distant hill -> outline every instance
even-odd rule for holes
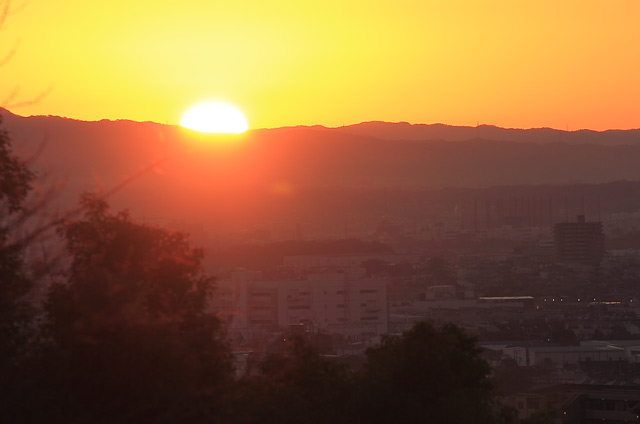
[[[510,129],[487,125],[480,125],[475,127],[452,126],[440,124],[411,124],[404,122],[397,123],[377,122],[367,122],[340,128],[340,130],[351,134],[366,135],[384,139],[462,141],[477,139],[520,142],[583,144],[620,145],[640,143],[640,129],[630,130],[609,130],[600,132],[589,130],[565,131],[546,128],[524,129]]]
[[[494,186],[586,183],[595,184],[621,180],[640,181],[640,131],[569,132],[546,129],[518,130],[484,126],[478,128],[372,122],[337,128],[299,127],[253,130],[240,137],[221,137],[198,135],[178,127],[148,122],[114,121],[85,122],[57,117],[20,117],[2,110],[3,123],[22,152],[28,157],[41,150],[35,162],[56,179],[66,181],[67,185],[60,202],[74,201],[82,190],[108,189],[142,171],[138,179],[112,198],[118,206],[145,208],[146,213],[189,207],[206,214],[218,213],[228,205],[229,214],[247,216],[267,210],[275,198],[284,203],[293,201],[293,195],[308,189],[390,189],[486,188]],[[318,204],[303,206],[318,211]]]

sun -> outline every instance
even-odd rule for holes
[[[206,133],[235,134],[243,133],[248,130],[248,125],[244,116],[240,110],[229,104],[222,102],[205,102],[193,106],[184,113],[180,122],[180,126],[196,131]]]

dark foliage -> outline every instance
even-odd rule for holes
[[[400,336],[386,336],[381,345],[367,350],[367,361],[361,371],[355,373],[318,355],[303,338],[298,338],[288,341],[284,352],[267,357],[262,363],[259,375],[246,379],[242,386],[240,404],[244,406],[236,422],[249,423],[388,423],[392,422],[511,423],[516,421],[514,411],[499,404],[494,384],[489,375],[490,370],[486,362],[481,359],[474,340],[455,326],[434,327],[431,323],[422,323]]]
[[[30,412],[29,420],[38,421],[45,418],[38,413],[57,416],[64,422],[198,422],[221,414],[224,395],[231,381],[231,360],[218,317],[205,311],[206,300],[212,288],[212,280],[202,275],[200,269],[201,251],[190,247],[186,235],[133,223],[126,213],[110,214],[105,202],[89,195],[83,198],[84,218],[65,224],[61,229],[71,261],[66,282],[53,285],[46,306],[45,342],[41,346],[38,378],[40,387],[35,389],[34,397],[41,406],[40,410]]]
[[[23,209],[23,202],[30,191],[34,175],[25,162],[18,156],[13,151],[9,136],[5,129],[0,129],[0,204],[4,213],[14,213]],[[0,116],[0,124],[3,119]]]
[[[25,298],[32,287],[24,266],[24,255],[25,245],[19,241],[16,224],[25,213],[25,201],[30,191],[34,176],[26,164],[12,149],[11,141],[7,132],[0,128],[0,405],[11,401],[20,383],[18,369],[20,360],[24,352],[25,345],[29,338],[31,312]]]
[[[243,380],[240,386],[236,422],[243,423],[348,423],[348,410],[353,388],[349,373],[345,367],[322,358],[308,341],[298,335],[287,341],[284,351],[270,355],[261,362],[259,373]]]
[[[367,351],[367,361],[357,383],[358,389],[353,423],[420,422],[424,421],[455,423],[495,423],[513,419],[511,412],[497,405],[494,383],[489,379],[490,367],[480,356],[474,340],[457,327],[448,324],[438,329],[429,323],[420,323],[401,336],[385,336],[380,346]]]

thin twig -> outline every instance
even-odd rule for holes
[[[7,108],[12,109],[29,106],[39,103],[52,91],[54,87],[53,82],[48,87],[39,94],[32,99],[15,103],[11,103],[7,102]],[[14,95],[11,99],[16,97]]]
[[[18,39],[14,42],[13,46],[6,55],[1,59],[0,60],[0,66],[3,66],[8,63],[11,59],[16,53],[21,41],[22,40]]]

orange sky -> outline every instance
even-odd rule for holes
[[[127,119],[177,124],[183,111],[192,104],[208,99],[229,101],[244,111],[252,128],[318,124],[333,126],[375,120],[472,125],[482,123],[523,128],[547,126],[562,129],[640,128],[640,0],[491,1],[459,0],[336,1],[264,0],[227,1],[195,0],[116,0],[95,2],[84,0],[12,0],[11,11],[0,32],[0,58],[11,51],[14,43],[19,42],[15,55],[0,68],[0,102],[19,87],[16,97],[2,104],[19,115],[60,115],[84,120]],[[47,91],[53,89],[34,105],[16,106]]]

